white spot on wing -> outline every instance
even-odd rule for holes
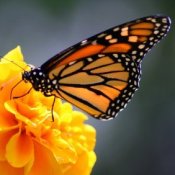
[[[81,43],[81,45],[85,45],[87,42],[87,40],[83,40]]]
[[[90,57],[87,58],[87,60],[90,62],[94,60]]]
[[[119,29],[121,28],[117,27],[112,30],[115,32],[121,30]]]
[[[146,46],[144,44],[140,44],[138,47],[140,49],[142,49]]]
[[[163,18],[162,21],[163,23],[167,23],[167,18]]]
[[[108,40],[112,39],[112,35],[108,35],[104,38],[107,40]]]
[[[96,37],[101,38],[107,35],[104,33],[102,33]]]

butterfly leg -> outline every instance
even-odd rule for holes
[[[53,115],[55,100],[56,102],[56,96],[54,96],[54,98],[51,109],[52,119],[53,123],[54,121],[54,113]]]
[[[13,91],[23,80],[21,80],[13,86],[10,93],[10,99],[12,99],[12,95]]]
[[[44,96],[48,97],[53,96],[54,96],[54,98],[51,109],[52,120],[54,123],[54,114],[53,113],[54,109],[54,105],[57,97],[54,95],[48,94],[47,92],[43,94],[45,95]]]
[[[13,97],[13,99],[15,99],[23,97],[29,94],[32,89],[31,87],[26,93],[20,96]]]

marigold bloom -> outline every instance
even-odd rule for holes
[[[50,110],[53,102],[53,97],[44,97],[42,93],[33,90],[28,94],[22,97],[14,99],[15,98],[10,99],[10,93],[14,97],[18,97],[23,95],[30,89],[31,85],[30,83],[21,82],[17,87],[13,88],[21,79],[21,74],[23,70],[20,67],[27,69],[27,65],[23,60],[23,56],[19,46],[3,57],[0,62],[0,140],[0,174],[5,175],[79,175],[89,175],[93,167],[96,160],[96,156],[94,152],[94,148],[96,139],[96,133],[93,127],[84,123],[86,116],[78,111],[73,111],[71,105],[68,103],[62,103],[60,99],[57,99],[54,108],[54,122],[52,121],[51,112]],[[11,62],[7,60],[12,60]]]

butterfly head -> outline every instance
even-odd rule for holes
[[[50,83],[52,83],[49,78],[45,75],[41,69],[42,68],[37,68],[31,67],[31,70],[29,71],[24,71],[22,75],[22,78],[26,83],[29,82],[31,83],[33,87],[36,91],[40,91],[44,93],[44,94],[48,96],[49,95],[51,94],[49,93],[53,91],[52,84]]]

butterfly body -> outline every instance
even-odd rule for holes
[[[31,69],[31,71],[27,71],[23,73],[23,80],[30,82],[35,90],[40,91],[46,96],[51,96],[60,97],[73,104],[98,119],[108,120],[117,116],[118,112],[122,110],[125,107],[132,97],[134,93],[138,88],[141,74],[141,62],[148,51],[166,35],[170,27],[170,20],[168,17],[156,16],[151,16],[149,17],[141,18],[109,29],[83,41],[61,52],[50,59],[38,68]]]
[[[44,74],[40,68],[32,68],[32,70],[30,71],[26,71],[22,74],[22,78],[25,82],[29,82],[31,83],[33,88],[37,91],[43,92],[42,93],[46,96],[51,96],[51,92],[53,91],[54,87],[54,80],[51,81],[47,76],[47,75]]]

